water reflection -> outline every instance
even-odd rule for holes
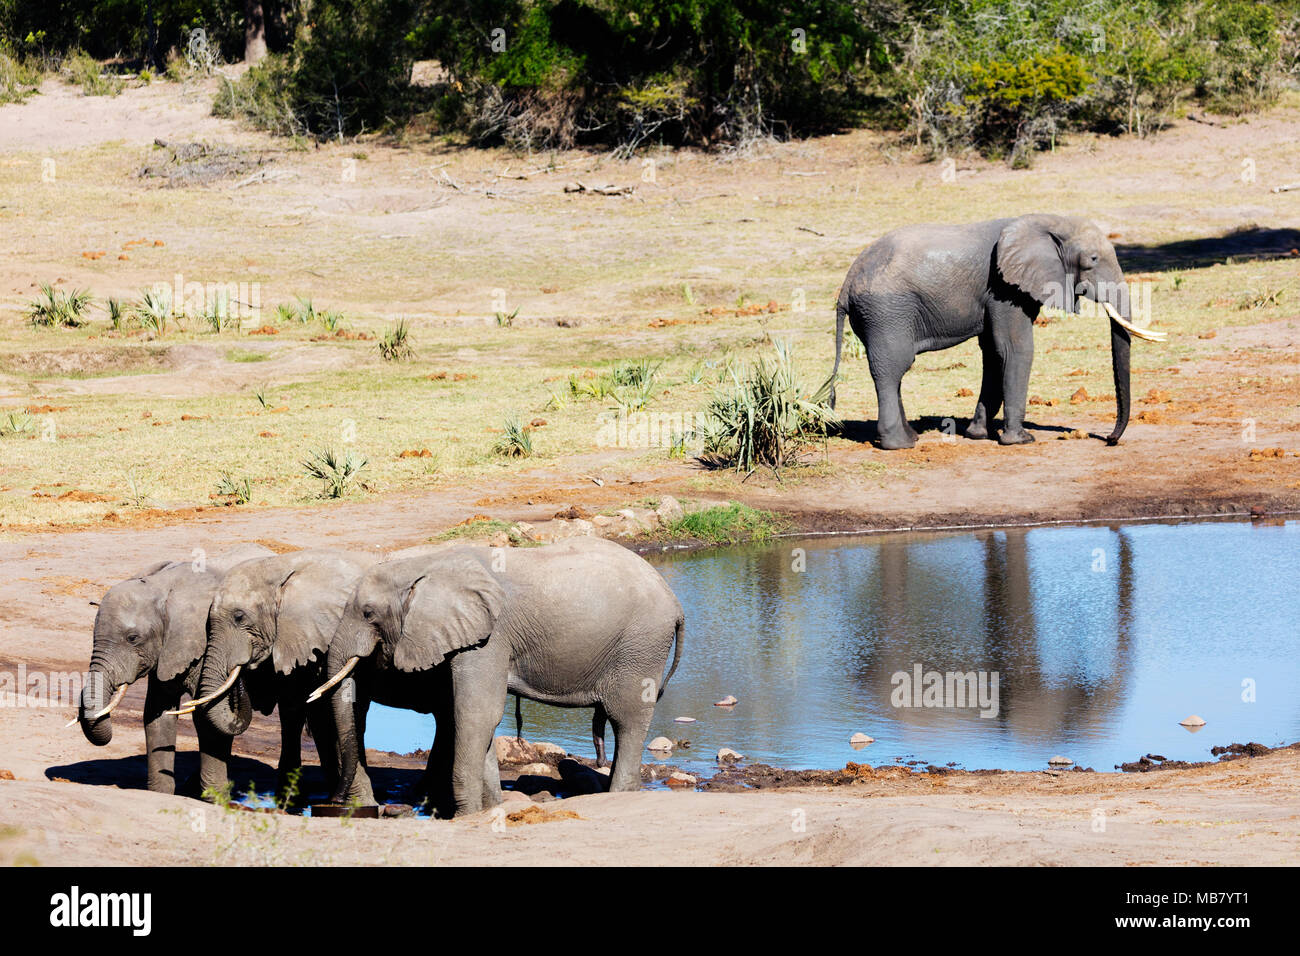
[[[1101,770],[1152,751],[1174,759],[1209,759],[1209,746],[1253,739],[1270,745],[1300,739],[1300,710],[1294,690],[1300,675],[1300,628],[1296,624],[1296,585],[1300,580],[1300,525],[1211,522],[1174,525],[1093,526],[815,540],[653,558],[687,610],[684,661],[658,708],[651,734],[690,739],[692,748],[675,753],[674,763],[710,763],[719,746],[733,747],[753,759],[791,767],[838,767],[849,759],[881,764],[901,758],[974,767],[1041,768],[1057,752]],[[997,674],[997,716],[983,718],[976,707],[894,707],[896,674],[911,675],[918,663],[926,671]],[[553,741],[590,756],[589,714],[524,703],[525,736]],[[398,750],[427,745],[432,723],[413,714],[376,714],[369,744]],[[1177,722],[1195,711],[1210,723],[1197,738],[1182,731]],[[858,754],[847,746],[856,731],[868,732],[877,742]],[[734,709],[711,706],[728,693],[741,700]],[[673,723],[676,716],[697,717],[695,724]],[[500,732],[514,732],[512,713]]]

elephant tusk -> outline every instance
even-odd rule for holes
[[[211,694],[201,698],[193,699],[181,707],[164,713],[168,715],[185,716],[190,714],[199,707],[210,703],[218,699],[233,686],[239,675],[242,665],[232,668],[225,682]]]
[[[1109,302],[1103,302],[1103,306],[1111,320],[1132,334],[1141,339],[1154,342],[1162,342],[1167,340],[1167,333],[1141,328],[1124,319]]]
[[[129,684],[122,684],[110,700],[107,705],[94,714],[87,718],[87,722],[93,722],[110,714],[121,702],[129,688]],[[69,723],[65,725],[65,729],[70,728],[80,722],[80,716],[73,718]]]
[[[359,662],[359,657],[353,656],[347,662],[338,672],[325,683],[311,693],[305,703],[311,703],[317,700],[325,693],[345,679]]]

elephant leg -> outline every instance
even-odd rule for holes
[[[223,733],[213,726],[201,715],[195,715],[194,725],[198,739],[200,760],[199,767],[199,786],[201,795],[222,793],[229,788],[228,766],[230,762],[233,738]]]
[[[180,701],[180,688],[165,686],[151,674],[148,679],[144,716],[147,766],[147,789],[153,792],[169,794],[175,794],[175,759],[177,728],[175,715],[167,715],[165,711],[176,708]]]
[[[474,813],[500,802],[499,777],[494,792],[487,793],[490,786],[485,770],[488,753],[492,748],[494,731],[504,715],[507,694],[508,648],[504,641],[497,644],[490,640],[485,647],[457,654],[451,662],[454,718],[454,753],[452,769],[452,791],[457,814]]]
[[[369,775],[364,742],[366,725],[370,700],[358,694],[354,706],[358,754],[357,770],[349,793],[350,799],[354,799],[362,805],[375,805],[377,801]]]
[[[1031,443],[1036,439],[1024,429],[1024,419],[1027,405],[1029,379],[1033,356],[1032,320],[1015,323],[1012,332],[999,340],[998,351],[1002,360],[1003,376],[1004,426],[998,438],[999,444],[1008,445]]]
[[[602,705],[598,702],[594,709],[592,727],[592,735],[596,756],[596,767],[602,767],[606,764],[605,741],[605,730],[608,717]]]
[[[608,790],[612,792],[640,790],[641,784],[641,759],[646,737],[653,715],[653,705],[642,704],[638,694],[629,694],[626,702],[606,702],[605,707],[614,730],[615,738],[614,758]]]
[[[318,702],[307,707],[307,721],[325,780],[327,792],[333,793],[338,784],[340,773],[339,758],[332,715],[326,702]]]
[[[877,421],[880,444],[883,449],[891,450],[915,447],[916,436],[906,421],[901,399],[901,380],[903,375],[911,366],[915,359],[914,347],[909,340],[898,344],[872,342],[869,348],[868,359],[876,392],[878,406]]]
[[[301,783],[291,786],[291,778],[295,771],[301,771],[301,742],[305,716],[304,708],[298,703],[287,703],[281,699],[280,703],[281,749],[277,772],[276,799],[283,799],[292,791],[293,802],[298,802],[300,795],[297,791]]]
[[[450,668],[443,666],[435,676],[435,699],[432,711],[435,721],[435,735],[430,751],[424,775],[416,791],[417,798],[423,798],[438,816],[452,816],[456,810],[451,785],[455,738],[455,721],[451,697]]]
[[[979,340],[982,356],[982,379],[979,397],[970,423],[964,433],[967,438],[981,440],[988,439],[990,423],[997,415],[1003,403],[1003,375],[1002,362],[993,344],[991,336],[986,333],[980,336]]]

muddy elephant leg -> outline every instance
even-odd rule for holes
[[[489,792],[493,785],[487,780],[486,763],[493,745],[493,735],[504,714],[507,694],[508,648],[504,641],[497,645],[491,641],[480,649],[457,654],[451,663],[452,689],[452,704],[454,712],[454,753],[451,778],[452,792],[457,814],[475,813],[501,802],[499,776],[495,781],[495,789]]]
[[[610,792],[639,790],[641,786],[641,759],[646,737],[653,715],[653,704],[641,703],[638,694],[629,694],[627,701],[606,702],[605,706],[614,729],[615,740],[614,759],[608,788]]]
[[[194,723],[199,745],[199,783],[200,795],[204,796],[221,794],[229,788],[229,767],[233,738],[219,731],[208,722],[202,714],[195,714]]]
[[[151,792],[174,794],[176,790],[175,773],[175,757],[177,730],[177,716],[167,715],[165,711],[174,709],[180,704],[180,686],[163,684],[151,674],[148,679],[144,716],[147,766],[147,787]]]
[[[1031,443],[1036,439],[1024,429],[1024,420],[1027,404],[1029,379],[1033,356],[1032,320],[1026,320],[1015,324],[1010,332],[998,339],[998,351],[1002,359],[1003,377],[1004,425],[998,439],[1000,444],[1009,445]]]
[[[441,667],[435,677],[435,700],[432,710],[435,721],[435,735],[430,751],[424,775],[417,791],[438,816],[448,817],[453,815],[456,807],[452,789],[452,773],[455,743],[455,719],[451,693],[451,675],[449,667]]]
[[[979,338],[982,357],[982,378],[979,396],[971,421],[964,433],[967,438],[981,440],[989,438],[989,425],[996,417],[1003,403],[1003,373],[1001,360],[989,334],[983,332]]]
[[[916,358],[912,343],[908,341],[904,343],[872,343],[868,358],[877,397],[877,425],[881,448],[888,450],[911,448],[916,444],[916,434],[906,421],[901,398],[901,380]]]

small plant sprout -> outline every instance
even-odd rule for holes
[[[31,415],[24,411],[6,413],[4,417],[0,419],[0,438],[19,435],[27,434],[35,430],[36,425],[35,420]]]
[[[344,497],[349,486],[360,472],[368,463],[366,458],[356,455],[350,450],[340,456],[332,447],[328,446],[318,451],[312,451],[302,464],[307,476],[322,481],[323,487],[322,497],[337,499]]]
[[[495,316],[497,325],[501,327],[511,328],[515,319],[519,315],[520,307],[516,307],[511,313],[507,314],[502,311],[496,311]]]
[[[172,310],[171,291],[166,287],[142,291],[140,301],[133,307],[132,314],[141,327],[151,332],[158,338],[166,334],[167,326]]]
[[[254,397],[263,409],[269,409],[272,407],[266,393],[270,385],[263,385],[254,391]]]
[[[318,319],[322,327],[325,331],[333,333],[339,331],[343,325],[343,315],[340,311],[330,310],[318,313]]]
[[[106,300],[106,310],[111,328],[116,331],[121,331],[126,317],[120,301],[114,298],[110,298]]]
[[[506,418],[502,435],[498,437],[493,447],[494,453],[506,457],[528,458],[532,456],[534,452],[530,428],[523,424],[521,418],[516,412]]]
[[[69,292],[56,291],[49,283],[42,283],[41,288],[42,297],[35,300],[29,305],[27,314],[32,325],[39,327],[59,327],[76,328],[85,324],[84,313],[93,300],[89,291],[75,289]]]
[[[217,484],[216,493],[218,497],[230,499],[234,504],[241,505],[249,504],[251,497],[251,480],[247,477],[235,478],[228,472],[223,472]]]
[[[390,328],[385,331],[378,344],[379,351],[385,361],[403,361],[408,360],[414,356],[415,352],[410,343],[410,331],[409,327],[404,319],[398,319]]]

